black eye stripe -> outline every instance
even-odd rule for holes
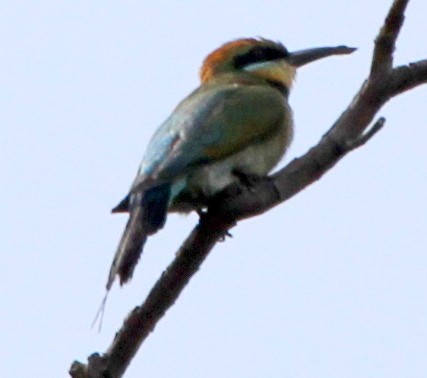
[[[269,61],[286,58],[289,54],[288,52],[284,47],[280,48],[276,48],[268,46],[256,46],[248,51],[246,54],[240,55],[235,58],[234,63],[235,68],[241,68],[250,64],[267,61]]]

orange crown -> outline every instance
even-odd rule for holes
[[[204,83],[212,79],[214,76],[222,71],[222,69],[230,68],[227,63],[231,63],[231,58],[236,55],[239,50],[246,50],[248,46],[252,46],[258,44],[263,41],[258,39],[252,38],[246,38],[244,39],[240,39],[229,42],[223,45],[208,55],[205,59],[200,70],[200,78],[203,84]]]

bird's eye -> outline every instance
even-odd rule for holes
[[[289,54],[286,48],[282,47],[278,48],[267,46],[258,46],[254,47],[244,54],[237,56],[234,61],[234,66],[238,69],[242,68],[250,64],[286,58]]]

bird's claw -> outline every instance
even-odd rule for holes
[[[220,242],[224,242],[228,236],[229,237],[231,238],[233,237],[231,233],[229,231],[225,231],[220,237],[218,240]]]
[[[233,173],[240,181],[243,185],[249,188],[251,188],[255,186],[262,180],[262,176],[256,175],[257,174],[244,173],[240,171],[234,170]]]

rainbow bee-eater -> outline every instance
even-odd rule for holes
[[[152,235],[164,226],[168,212],[187,213],[194,210],[199,211],[205,207],[210,198],[230,185],[239,183],[245,177],[266,176],[283,156],[292,139],[293,131],[292,111],[288,103],[288,96],[298,67],[327,56],[351,53],[354,49],[343,46],[318,48],[289,52],[282,44],[264,39],[249,38],[236,40],[225,44],[207,56],[200,70],[201,85],[181,102],[155,133],[150,142],[129,193],[112,212],[129,212],[129,219],[115,254],[107,284],[108,291],[118,275],[121,285],[130,279],[148,236]]]

